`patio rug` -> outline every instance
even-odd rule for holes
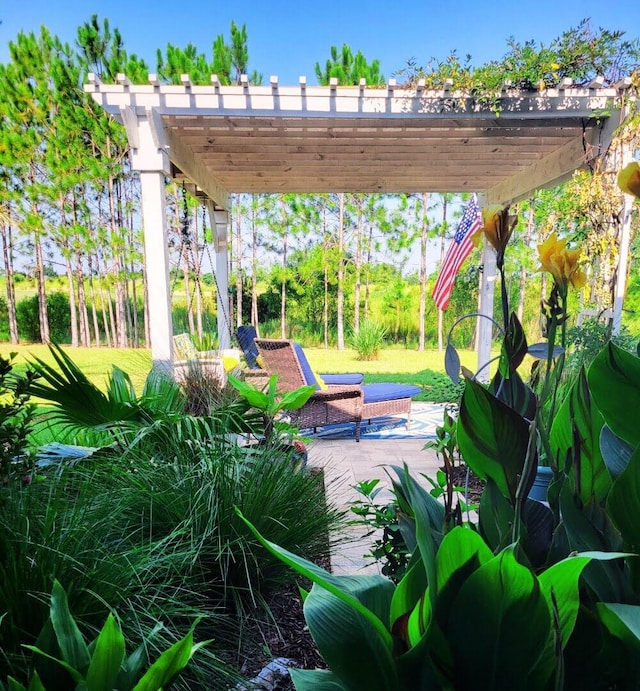
[[[435,429],[442,424],[444,405],[421,402],[412,403],[411,423],[410,430],[406,430],[406,416],[389,416],[374,418],[369,422],[363,419],[361,427],[361,439],[430,439],[435,437]],[[353,439],[355,432],[355,425],[351,423],[343,423],[317,428],[315,433],[311,430],[300,431],[306,436],[316,439]]]

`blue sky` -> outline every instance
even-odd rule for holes
[[[209,56],[213,39],[222,32],[227,37],[231,20],[247,26],[250,67],[262,73],[264,80],[275,74],[279,76],[281,84],[296,84],[300,75],[306,75],[309,83],[315,83],[314,64],[328,59],[330,46],[346,43],[370,59],[379,58],[384,76],[388,78],[412,57],[422,66],[432,57],[443,59],[455,48],[460,56],[470,53],[476,64],[499,58],[506,52],[506,40],[511,35],[521,42],[530,39],[545,44],[586,17],[590,17],[592,26],[625,30],[630,38],[640,36],[640,0],[539,0],[529,3],[499,0],[489,2],[462,0],[456,2],[425,0],[409,3],[383,1],[323,0],[245,0],[241,2],[140,0],[0,0],[0,63],[8,60],[8,43],[21,31],[37,31],[42,23],[65,41],[74,42],[77,27],[96,13],[121,30],[127,50],[144,58],[154,72],[156,48],[164,48],[168,42],[182,47],[190,41]]]
[[[190,42],[210,56],[213,39],[221,33],[228,37],[231,20],[247,26],[250,69],[262,73],[264,82],[276,74],[283,85],[297,84],[300,75],[306,75],[309,84],[316,83],[314,68],[316,62],[325,63],[332,45],[348,44],[354,51],[361,50],[368,60],[380,59],[382,72],[387,79],[411,58],[423,66],[433,57],[444,59],[454,48],[462,58],[469,52],[475,65],[501,58],[507,50],[506,41],[511,36],[522,42],[531,39],[546,44],[588,16],[592,27],[626,31],[629,38],[640,37],[640,0],[539,0],[529,3],[500,0],[485,1],[481,0],[421,0],[411,3],[371,0],[367,2],[350,0],[245,0],[241,2],[140,0],[0,0],[0,63],[9,60],[8,44],[21,31],[38,31],[42,23],[63,40],[73,43],[79,26],[96,13],[121,30],[127,51],[144,58],[154,72],[156,49],[171,43],[181,47]],[[408,266],[416,268],[418,259],[412,258]],[[433,255],[430,269],[434,269],[437,256]]]

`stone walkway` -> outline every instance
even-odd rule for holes
[[[407,464],[414,477],[419,478],[421,472],[434,478],[440,464],[434,451],[423,449],[427,439],[362,439],[359,443],[352,440],[315,440],[309,446],[309,466],[324,468],[328,500],[341,507],[348,508],[350,502],[360,498],[352,485],[364,480],[379,478],[386,488],[391,485],[383,466]],[[362,539],[364,528],[354,526],[340,543],[338,551],[332,555],[332,571],[337,574],[375,573],[377,567],[368,565],[363,555],[368,551],[367,541]],[[378,495],[375,502],[383,503],[392,496],[387,489]]]

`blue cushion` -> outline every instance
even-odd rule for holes
[[[342,373],[340,374],[320,374],[321,377],[327,385],[357,385],[362,383],[364,379],[364,375],[360,373]]]
[[[367,384],[363,386],[364,400],[364,404],[405,398],[409,398],[421,393],[421,388],[413,385],[386,383],[374,383],[372,384]]]
[[[236,334],[238,342],[243,352],[247,366],[251,369],[261,369],[256,359],[260,355],[254,340],[257,336],[255,327],[242,325],[238,327]]]
[[[315,385],[318,390],[320,388],[314,375],[312,369],[300,344],[294,341],[293,346],[298,358],[302,371],[305,380],[308,385]]]

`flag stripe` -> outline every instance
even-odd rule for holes
[[[465,210],[446,254],[432,293],[433,298],[439,309],[445,310],[448,305],[455,281],[456,276],[462,264],[474,247],[470,237],[483,226],[481,211],[474,195],[469,202]]]

